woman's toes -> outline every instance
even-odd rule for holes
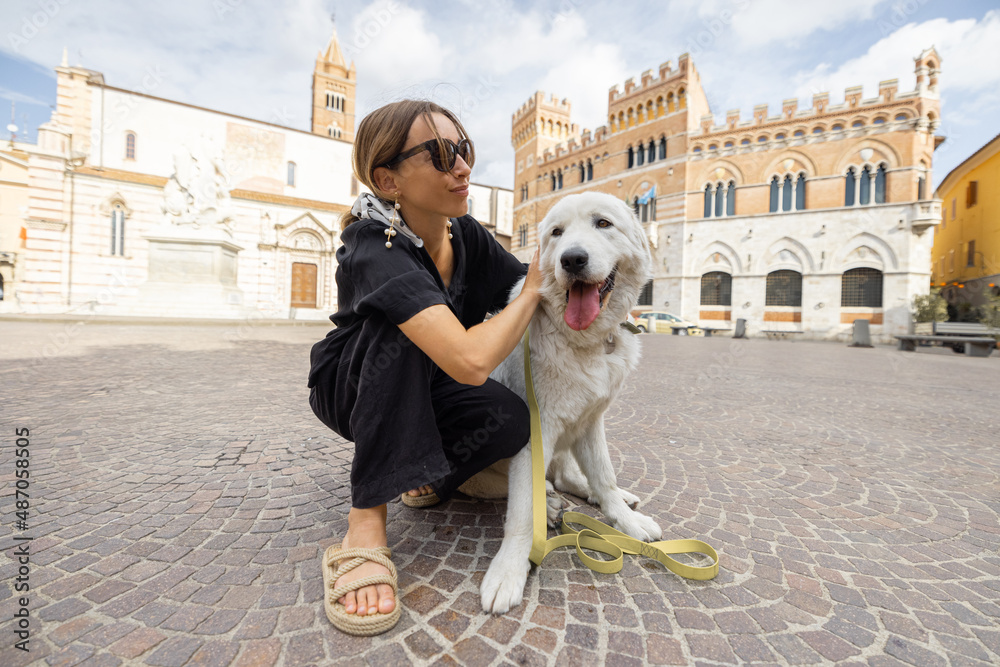
[[[378,608],[381,613],[386,614],[392,612],[395,606],[394,593],[391,586],[383,584],[378,586],[379,599]]]
[[[354,613],[357,607],[357,602],[355,592],[349,592],[341,599],[347,613]]]

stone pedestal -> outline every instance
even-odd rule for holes
[[[241,318],[252,310],[245,306],[243,292],[237,285],[237,255],[243,248],[233,242],[229,234],[221,229],[189,229],[173,226],[159,228],[144,236],[149,243],[148,280],[139,286],[140,298],[139,310],[145,314],[180,317]]]

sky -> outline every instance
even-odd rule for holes
[[[608,89],[688,52],[699,73],[717,123],[723,123],[727,109],[741,109],[741,121],[751,118],[754,105],[768,103],[770,115],[779,113],[783,99],[798,97],[800,108],[810,106],[813,93],[829,91],[831,104],[842,103],[846,87],[862,85],[865,98],[877,96],[879,80],[898,78],[900,93],[915,88],[914,57],[932,45],[941,56],[942,135],[948,139],[935,153],[934,183],[1000,132],[1000,6],[996,1],[928,0],[697,0],[593,2],[583,0],[380,0],[373,2],[314,0],[174,0],[170,3],[112,0],[5,0],[0,41],[0,119],[9,124],[11,101],[16,103],[17,140],[36,141],[37,127],[48,120],[56,95],[55,70],[66,48],[70,63],[101,72],[109,85],[305,130],[310,128],[311,78],[317,53],[325,47],[335,26],[345,57],[356,64],[358,119],[382,104],[407,97],[429,98],[456,111],[478,147],[473,182],[513,188],[514,156],[510,140],[511,114],[538,90],[572,102],[572,122],[592,130],[605,123]]]

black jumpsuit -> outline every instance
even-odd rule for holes
[[[470,215],[452,220],[454,266],[451,284],[446,288],[427,251],[399,233],[390,248],[385,248],[385,224],[366,218],[350,224],[342,233],[336,274],[339,308],[330,318],[337,327],[312,347],[309,380],[311,409],[323,423],[356,446],[351,475],[353,508],[376,507],[411,489],[429,484],[444,501],[466,480],[495,461],[515,455],[529,440],[529,416],[524,400],[491,378],[481,386],[460,384],[447,375],[396,326],[436,303],[447,305],[467,329],[483,321],[486,314],[504,307],[513,284],[528,270],[509,253]]]

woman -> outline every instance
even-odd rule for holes
[[[425,506],[447,499],[465,480],[494,462],[515,455],[529,440],[528,411],[520,397],[487,377],[519,342],[541,297],[537,255],[530,265],[521,294],[505,307],[509,290],[526,269],[467,213],[469,177],[475,152],[459,120],[448,110],[428,101],[405,100],[379,108],[362,120],[355,137],[354,173],[374,194],[362,194],[343,221],[342,246],[337,252],[338,312],[330,317],[337,327],[311,349],[310,404],[321,421],[356,446],[351,475],[352,504],[344,543],[329,548],[323,558],[327,615],[336,627],[353,634],[376,634],[392,627],[399,618],[395,571],[386,539],[386,502],[398,496],[408,505]],[[501,312],[484,322],[486,313],[502,308]]]

